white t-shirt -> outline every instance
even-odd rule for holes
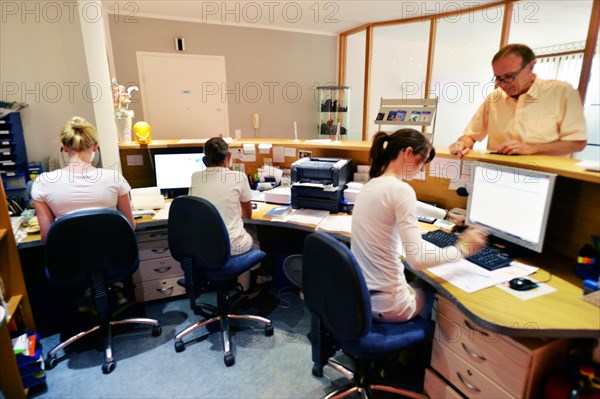
[[[58,169],[51,172],[45,172],[38,176],[33,183],[31,195],[33,200],[46,203],[57,219],[65,214],[78,210],[90,208],[103,208],[116,209],[118,198],[131,190],[130,186],[123,176],[116,170],[89,168],[85,173],[72,173],[65,169]]]
[[[189,190],[189,195],[200,197],[210,201],[218,210],[224,222],[229,234],[230,242],[230,250],[232,255],[239,254],[249,251],[253,245],[253,238],[245,231],[241,213],[240,202],[246,202],[251,201],[252,196],[249,184],[247,178],[244,173],[237,171],[233,171],[224,167],[210,167],[202,171],[196,172],[192,175],[191,186]]]
[[[414,189],[408,184],[392,175],[384,175],[370,180],[359,192],[353,210],[351,248],[363,273],[369,290],[406,295],[406,301],[413,301],[414,292],[409,290],[404,273],[404,265],[399,257],[404,256],[409,265],[416,269],[420,269],[442,263],[460,260],[462,256],[456,247],[439,248],[421,239],[416,214],[417,201]]]

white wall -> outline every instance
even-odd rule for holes
[[[336,82],[337,50],[338,39],[334,36],[233,26],[137,17],[133,20],[112,15],[109,20],[110,32],[116,74],[120,85],[140,85],[136,55],[138,51],[176,54],[174,37],[185,37],[185,54],[189,54],[225,57],[227,88],[217,84],[218,89],[211,96],[227,99],[229,118],[230,135],[234,136],[234,129],[241,129],[243,138],[255,137],[252,125],[252,113],[260,113],[260,136],[272,138],[293,138],[293,121],[298,123],[298,136],[303,139],[317,137],[317,120],[318,100],[315,94],[315,87]],[[138,92],[134,97],[130,107],[135,113],[134,123],[144,118],[141,96]],[[175,139],[182,135],[175,130],[161,131],[153,130],[153,138],[158,139]],[[195,76],[196,80],[204,82],[203,76]]]
[[[30,106],[21,111],[28,156],[29,161],[45,160],[52,155],[56,155],[59,148],[58,138],[60,129],[66,120],[75,115],[83,117],[95,124],[92,99],[88,92],[89,81],[81,31],[79,13],[75,10],[64,7],[60,8],[60,18],[57,9],[44,8],[41,2],[11,2],[12,8],[7,8],[8,1],[2,5],[0,29],[0,100],[26,102]]]

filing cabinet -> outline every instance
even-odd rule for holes
[[[570,341],[565,339],[544,339],[520,337],[510,337],[485,330],[472,321],[447,299],[438,296],[438,319],[432,352],[431,369],[426,372],[425,391],[437,397],[452,398],[457,392],[469,398],[536,398],[542,395],[544,378],[557,367],[565,363]]]
[[[185,288],[177,284],[178,279],[183,278],[183,272],[178,261],[172,258],[168,246],[167,227],[160,227],[158,228],[150,228],[143,230],[137,232],[140,261],[139,267],[133,277],[133,281],[135,285],[135,289],[136,301],[141,302],[174,297],[185,294]]]
[[[11,200],[16,201],[21,208],[24,206],[27,198],[26,188],[26,184],[28,180],[27,172],[28,168],[27,156],[21,117],[19,112],[12,112],[0,119],[0,173],[6,194]],[[9,207],[11,206],[9,201]]]

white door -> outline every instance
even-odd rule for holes
[[[153,139],[195,139],[215,137],[221,135],[225,137],[229,136],[227,97],[223,92],[226,88],[225,58],[221,56],[187,55],[178,54],[138,52],[137,56],[140,81],[140,92],[142,99],[145,119],[152,127]]]

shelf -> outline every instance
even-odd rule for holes
[[[6,323],[10,322],[11,319],[14,314],[17,310],[22,300],[23,296],[21,295],[13,295],[9,300],[7,304],[7,309]]]

